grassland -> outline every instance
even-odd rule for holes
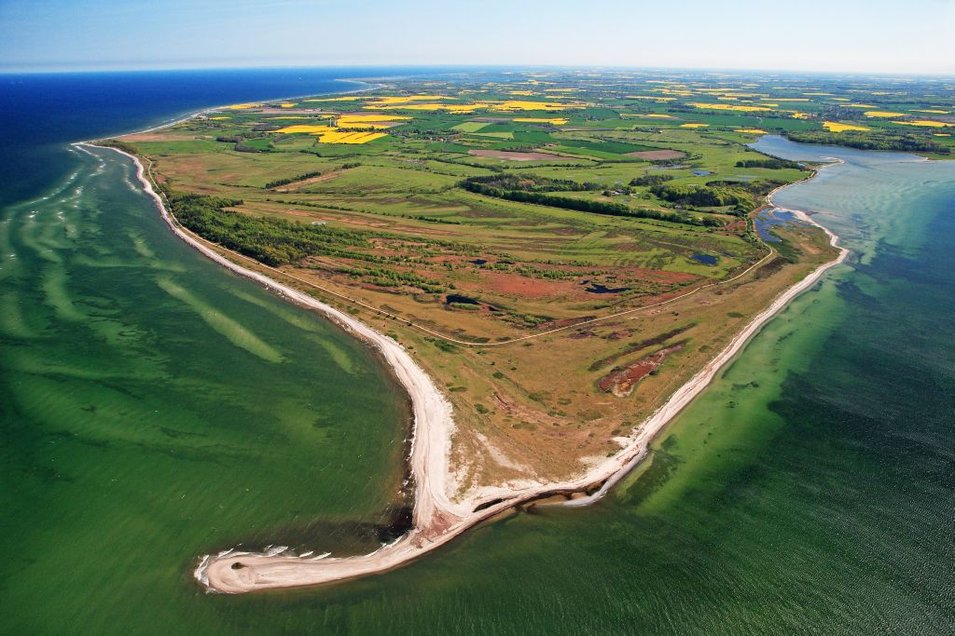
[[[833,86],[665,76],[551,74],[391,83],[364,94],[233,106],[153,133],[127,136],[117,142],[146,160],[181,223],[219,245],[244,266],[268,265],[286,274],[284,281],[350,313],[405,345],[438,382],[454,406],[458,429],[452,447],[462,490],[514,480],[562,479],[619,450],[621,441],[775,297],[835,254],[822,231],[799,223],[774,229],[781,241],[772,250],[754,235],[752,218],[768,190],[808,177],[810,167],[771,160],[745,146],[763,131],[823,138],[867,134],[872,131],[826,132],[824,121],[854,126],[861,121],[884,138],[924,145],[933,156],[944,156],[954,142],[928,127],[897,125],[925,121],[917,110],[950,110],[945,99],[878,96]],[[863,109],[847,108],[843,99],[867,103],[870,111],[907,114],[902,118],[867,117]]]

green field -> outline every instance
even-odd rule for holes
[[[809,177],[814,166],[774,161],[746,146],[763,132],[818,135],[833,113],[827,97],[788,103],[811,88],[767,80],[757,87],[702,76],[677,79],[611,73],[600,77],[573,74],[514,75],[505,82],[480,78],[393,82],[346,99],[297,99],[290,108],[264,103],[222,109],[154,133],[128,136],[117,142],[143,157],[181,222],[248,265],[264,264],[295,276],[288,281],[352,313],[405,344],[448,391],[461,427],[454,452],[477,484],[522,476],[517,464],[536,475],[557,477],[578,471],[580,458],[614,451],[613,437],[628,432],[779,292],[832,255],[821,232],[802,226],[780,226],[778,247],[770,248],[754,234],[752,218],[771,189]],[[652,375],[625,378],[662,348],[672,352]],[[943,139],[911,130],[905,140],[944,154]],[[496,463],[481,440],[488,439],[513,462]],[[368,143],[344,143],[368,131],[381,135]],[[726,110],[758,104],[761,111]]]

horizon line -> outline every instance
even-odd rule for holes
[[[462,63],[458,64],[388,63],[381,64],[369,63],[350,64],[274,64],[260,65],[123,67],[90,67],[68,68],[51,67],[0,69],[0,76],[29,75],[43,75],[180,72],[250,71],[255,70],[386,69],[455,70],[506,69],[525,70],[602,70],[625,71],[681,72],[760,74],[773,74],[876,77],[920,77],[938,79],[955,79],[955,71],[888,71],[866,70],[819,70],[784,68],[768,69],[737,67],[641,66],[594,64]]]

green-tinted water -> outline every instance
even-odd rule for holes
[[[396,483],[400,455],[399,399],[360,346],[191,254],[166,233],[148,204],[123,182],[129,167],[110,160],[99,177],[79,177],[58,197],[18,208],[0,228],[0,251],[18,258],[3,261],[3,420],[16,423],[4,451],[4,531],[3,626],[8,632],[265,633],[952,633],[955,629],[955,549],[952,542],[955,477],[955,164],[900,163],[901,156],[809,148],[768,139],[765,150],[796,159],[836,153],[848,163],[779,195],[779,204],[822,211],[819,218],[843,235],[857,256],[770,323],[704,396],[692,405],[658,443],[652,462],[601,504],[585,510],[548,509],[479,528],[444,550],[395,572],[330,588],[242,597],[204,596],[187,577],[193,554],[242,539],[259,542],[311,534],[316,541],[343,542],[356,520],[377,520]],[[97,166],[85,158],[81,175]]]
[[[40,199],[8,209],[0,226],[2,328],[3,512],[3,626],[11,632],[68,632],[80,625],[86,633],[167,628],[215,624],[216,606],[207,602],[189,576],[197,554],[242,542],[261,547],[271,542],[333,550],[375,548],[376,538],[353,539],[359,524],[379,523],[400,485],[404,435],[409,417],[403,396],[365,346],[326,323],[207,262],[173,237],[133,182],[131,165],[108,150],[93,155],[77,152],[74,176]]]

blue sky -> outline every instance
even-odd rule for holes
[[[685,0],[643,2],[618,0],[487,0],[473,2],[425,0],[218,0],[0,0],[0,71],[295,66],[486,64],[713,68],[955,74],[955,0],[825,0]]]

